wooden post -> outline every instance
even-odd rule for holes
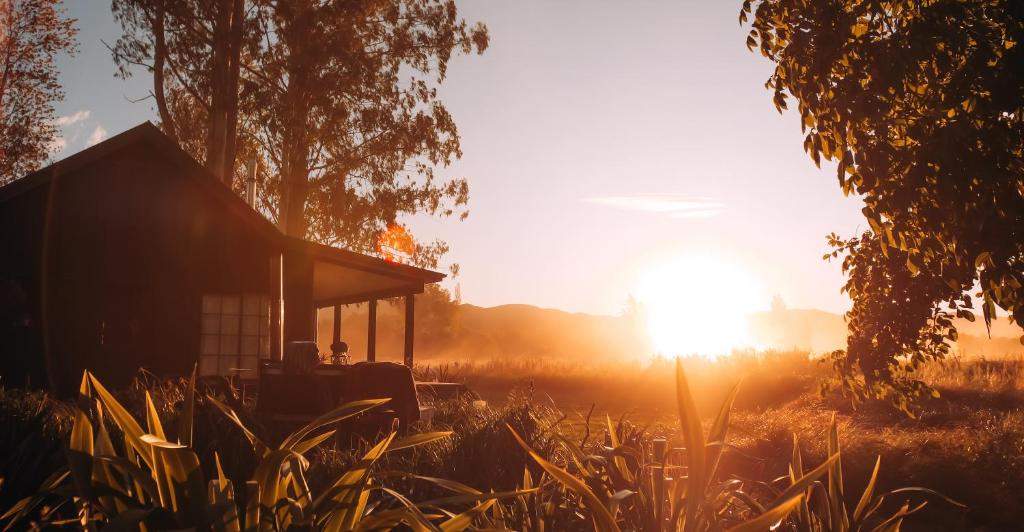
[[[368,328],[367,351],[367,361],[371,362],[375,362],[376,356],[376,329],[377,299],[371,299],[368,304]]]
[[[413,293],[405,296],[405,331],[404,354],[404,362],[407,367],[412,368],[413,364],[414,331],[415,311],[415,301]]]
[[[340,342],[341,328],[341,305],[334,305],[333,310],[334,311],[333,318],[333,323],[332,346]]]
[[[270,338],[271,342],[270,353],[271,359],[279,361],[283,359],[283,329],[284,315],[283,292],[283,258],[281,254],[277,254],[270,259],[270,282],[271,292],[270,296],[271,310],[271,321]]]

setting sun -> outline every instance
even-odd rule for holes
[[[709,257],[681,257],[661,263],[643,272],[636,285],[634,294],[644,313],[647,331],[656,352],[667,356],[696,354],[713,358],[729,353],[732,349],[752,346],[747,324],[747,315],[765,308],[762,291],[749,273],[733,263]]]

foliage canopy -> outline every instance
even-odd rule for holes
[[[58,81],[55,59],[60,53],[74,53],[77,47],[75,21],[66,17],[57,0],[1,0],[0,5],[0,186],[36,170],[48,158],[57,138],[57,128],[53,103],[63,99],[64,94]]]
[[[454,1],[412,0],[333,2],[254,0],[167,2],[163,0],[114,0],[114,11],[124,30],[112,53],[124,76],[139,66],[152,73],[161,126],[187,151],[240,191],[249,159],[258,159],[260,209],[288,234],[361,251],[374,251],[379,235],[406,214],[465,215],[469,183],[464,179],[439,179],[434,172],[462,155],[456,123],[437,94],[453,54],[483,52],[489,43],[487,29],[481,24],[471,26],[459,17]],[[432,267],[447,249],[444,242],[417,243],[412,261]]]
[[[972,294],[976,289],[987,325],[996,317],[996,307],[1004,308],[1018,325],[1024,324],[1024,63],[1024,3],[1011,0],[959,1],[745,0],[739,20],[751,28],[746,43],[776,65],[766,84],[780,113],[795,99],[805,136],[804,149],[818,166],[823,160],[835,162],[838,182],[844,193],[860,196],[870,229],[854,238],[829,237],[834,250],[827,258],[843,257],[843,270],[849,276],[844,289],[852,299],[847,350],[832,356],[848,389],[878,397],[889,396],[905,407],[905,398],[926,391],[910,374],[925,360],[944,356],[957,336],[951,317],[972,318]],[[853,374],[860,371],[864,388]]]

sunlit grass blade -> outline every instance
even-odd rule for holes
[[[680,422],[686,446],[687,466],[688,470],[684,489],[681,484],[677,484],[676,494],[674,498],[678,501],[685,491],[686,502],[684,515],[684,532],[696,530],[698,515],[704,496],[706,473],[705,439],[697,408],[695,403],[680,359],[676,358],[676,369],[677,399]]]
[[[577,468],[586,475],[591,476],[596,476],[597,472],[589,462],[586,455],[578,445],[559,434],[553,434],[553,436],[565,449],[569,451],[569,454]]]
[[[134,485],[130,479],[114,474],[113,466],[99,458],[116,456],[117,452],[108,433],[104,419],[102,403],[95,402],[96,416],[96,430],[93,456],[92,483],[108,487],[113,491],[123,494],[129,493]],[[120,513],[129,509],[126,503],[119,497],[101,497],[100,504],[109,512]],[[140,500],[144,500],[140,492],[138,496]],[[142,490],[136,487],[137,492]]]
[[[447,438],[454,434],[450,431],[438,431],[436,432],[424,432],[401,438],[397,438],[391,441],[386,450],[387,453],[427,444]]]
[[[96,460],[104,464],[108,465],[119,473],[133,482],[133,490],[139,503],[144,503],[148,501],[158,501],[159,497],[158,488],[151,472],[145,471],[137,465],[121,456],[97,456]]]
[[[207,396],[207,400],[216,407],[230,419],[243,433],[252,446],[257,456],[262,457],[266,456],[269,452],[269,447],[248,428],[241,420],[231,407],[219,401],[215,398],[211,396]]]
[[[837,460],[829,470],[828,479],[828,492],[830,503],[831,526],[833,532],[843,532],[849,529],[849,520],[845,504],[844,489],[841,460]],[[828,438],[828,456],[834,456],[840,454],[840,447],[836,414],[833,412]]]
[[[290,449],[299,442],[306,438],[309,434],[323,427],[360,414],[389,401],[391,399],[369,399],[356,401],[346,403],[318,417],[303,427],[295,431],[284,440],[279,447],[279,449]]]
[[[474,520],[478,517],[482,515],[498,501],[492,499],[481,503],[466,511],[447,520],[440,525],[441,532],[450,532],[461,531],[471,526]]]
[[[190,378],[185,390],[181,412],[178,421],[178,443],[185,446],[192,447],[192,442],[193,422],[195,406],[195,392],[197,372],[197,367],[194,365]]]
[[[800,503],[802,496],[798,496],[790,499],[782,504],[774,507],[752,519],[728,529],[728,532],[763,532],[774,529],[777,524],[788,516]]]
[[[367,452],[359,462],[336,480],[314,503],[314,507],[328,516],[322,530],[330,532],[339,532],[343,530],[351,530],[361,517],[367,501],[363,497],[370,471],[378,459],[385,454],[387,448],[396,435],[393,431],[389,436],[382,440]]]
[[[210,520],[212,529],[219,532],[240,532],[240,525],[238,509],[235,503],[235,497],[233,483],[224,477],[219,458],[215,452],[215,459],[218,471],[218,478],[210,480],[208,487],[209,499],[213,515]]]
[[[540,488],[532,488],[498,492],[494,492],[470,494],[471,493],[436,498],[417,503],[418,507],[426,508],[431,507],[440,507],[443,505],[458,505],[470,503],[477,503],[488,500],[508,498],[534,494],[538,492]]]
[[[898,532],[904,518],[923,509],[927,504],[927,500],[912,508],[910,507],[908,502],[904,503],[897,512],[872,529],[873,532]]]
[[[136,456],[145,462],[152,469],[154,465],[151,448],[141,439],[145,433],[139,424],[131,415],[95,377],[88,373],[89,383],[89,390],[103,405],[106,411],[124,434],[126,446],[135,451]]]
[[[803,475],[803,471],[802,454],[800,449],[798,436],[794,432],[793,437],[793,444],[791,460],[791,473],[793,473],[790,479],[794,482]]]
[[[707,453],[708,457],[708,465],[707,482],[709,482],[714,478],[721,456],[725,449],[727,435],[731,416],[731,412],[740,388],[742,380],[733,386],[726,398],[723,402],[712,424],[708,437],[708,442],[721,442],[721,444],[709,449]]]
[[[425,481],[449,491],[456,493],[468,495],[480,495],[482,492],[478,490],[460,482],[448,479],[421,475],[399,471],[389,471],[384,474],[389,477],[407,478]]]
[[[71,432],[69,446],[67,453],[68,464],[72,480],[79,497],[89,499],[92,494],[91,483],[93,465],[94,443],[93,426],[87,415],[81,409],[75,408],[74,415],[74,421]]]
[[[162,440],[166,440],[165,434],[149,390],[146,390],[145,394],[146,414],[148,433],[153,435]]]
[[[795,497],[802,496],[809,487],[818,479],[826,474],[839,460],[839,455],[837,454],[832,456],[820,465],[807,473],[794,482],[779,494],[775,499],[773,503],[768,506],[769,509],[784,504],[791,499]]]
[[[207,490],[198,458],[192,449],[147,434],[142,437],[143,441],[152,447],[154,455],[161,467],[153,471],[158,478],[158,487],[164,484],[168,489],[169,499],[166,507],[176,513],[183,524],[197,526],[205,521],[205,502]]]
[[[273,509],[278,507],[278,503],[284,495],[281,481],[286,462],[295,459],[305,461],[303,457],[294,451],[278,449],[269,452],[261,459],[254,472],[252,479],[260,486],[260,506],[265,509]]]
[[[865,488],[855,509],[853,515],[853,523],[860,523],[866,517],[865,513],[872,498],[880,467],[881,456],[878,456],[869,481]]]
[[[540,465],[543,470],[576,494],[581,497],[586,507],[590,512],[596,528],[602,531],[618,531],[619,527],[608,510],[588,486],[574,476],[543,458],[526,443],[512,427],[507,427],[522,448]]]
[[[941,493],[931,489],[922,487],[904,487],[889,491],[885,493],[886,496],[904,493],[922,493],[936,497],[950,504],[960,508],[967,508],[968,506],[953,499]]]
[[[613,456],[613,462],[617,470],[626,482],[631,485],[634,481],[631,473],[627,468],[625,459],[618,453]],[[613,449],[619,449],[621,446],[616,430],[612,423],[610,416],[606,413],[606,426],[609,436],[609,441]]]
[[[291,449],[297,453],[303,454],[335,436],[336,432],[335,430],[330,430],[319,435],[309,438],[294,445]]]

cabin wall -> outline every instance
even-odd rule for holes
[[[199,358],[201,301],[204,293],[272,293],[270,262],[280,251],[248,222],[233,214],[205,188],[182,175],[183,169],[139,143],[53,181],[49,227],[39,240],[48,242],[48,250],[37,258],[45,288],[42,322],[47,334],[51,372],[58,390],[66,393],[75,389],[84,369],[88,368],[112,386],[126,385],[141,367],[160,375],[187,375]]]
[[[41,280],[40,271],[48,187],[39,187],[22,194],[14,201],[0,203],[0,303],[0,384],[7,386],[23,386],[48,387],[46,364],[43,358],[43,341],[40,299]]]

